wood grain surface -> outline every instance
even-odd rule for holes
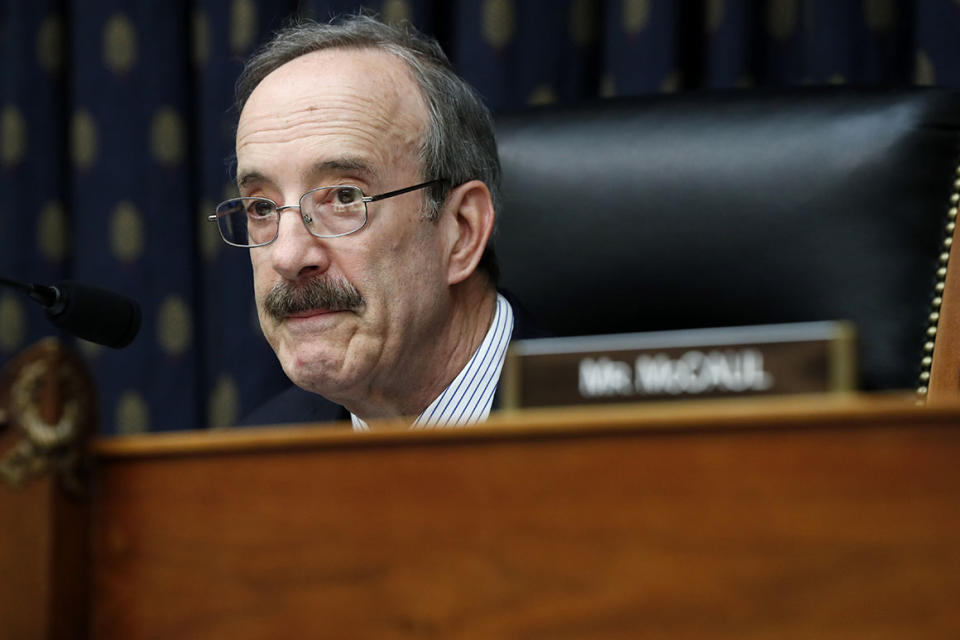
[[[87,527],[88,522],[87,505],[83,499],[66,494],[54,477],[33,480],[22,488],[16,489],[0,484],[0,638],[14,640],[70,640],[87,637],[89,606],[88,546]]]
[[[24,488],[16,490],[0,483],[0,525],[2,529],[0,549],[0,636],[12,638],[47,638],[49,633],[49,610],[53,592],[51,580],[52,546],[52,480],[35,482]]]
[[[808,405],[804,412],[793,402],[756,410],[738,424],[736,405],[711,405],[670,421],[668,410],[630,411],[592,412],[603,428],[564,426],[559,416],[502,418],[502,429],[380,435],[288,430],[282,439],[261,430],[241,434],[194,436],[178,454],[169,441],[153,454],[136,441],[101,443],[93,522],[93,638],[812,638],[948,638],[960,635],[960,506],[960,411],[918,409],[902,403],[883,411]]]
[[[914,392],[840,393],[682,401],[629,403],[599,407],[585,406],[529,409],[494,412],[488,421],[465,429],[429,429],[410,432],[408,421],[374,421],[370,423],[372,431],[358,436],[347,421],[340,423],[281,425],[229,430],[174,431],[102,438],[92,441],[92,454],[102,460],[133,457],[178,456],[221,452],[260,451],[323,446],[366,446],[371,444],[410,443],[415,440],[431,440],[549,437],[567,433],[595,435],[599,432],[760,428],[818,425],[827,422],[874,425],[913,422],[941,423],[954,419],[960,412],[960,401],[946,401],[933,407],[918,408]]]

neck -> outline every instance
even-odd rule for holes
[[[464,367],[482,343],[493,319],[496,303],[496,292],[487,279],[479,274],[475,274],[465,281],[450,288],[449,312],[444,314],[440,322],[418,341],[399,375],[392,375],[392,384],[378,385],[367,388],[363,396],[344,404],[353,414],[365,420],[417,416],[448,386]]]

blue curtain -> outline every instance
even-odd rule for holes
[[[838,83],[960,86],[960,3],[956,0],[871,0],[840,2],[829,0],[387,0],[382,2],[227,0],[159,1],[1,0],[0,5],[0,275],[45,283],[70,278],[123,292],[140,300],[145,315],[141,334],[129,349],[114,350],[68,339],[87,359],[100,389],[101,431],[111,433],[227,426],[287,383],[258,329],[252,297],[252,277],[246,252],[224,246],[204,216],[234,191],[230,172],[235,114],[231,110],[234,83],[244,58],[289,18],[299,15],[322,20],[363,7],[389,20],[407,19],[439,39],[461,74],[479,90],[494,111],[612,96],[718,88]],[[37,339],[54,333],[38,308],[12,291],[0,291],[0,364]]]

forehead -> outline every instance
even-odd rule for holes
[[[241,113],[237,130],[237,154],[240,172],[246,160],[255,161],[266,154],[272,156],[274,161],[289,154],[310,156],[310,161],[322,163],[341,158],[352,158],[383,166],[407,158],[416,158],[427,127],[427,110],[420,90],[405,62],[395,55],[375,49],[332,49],[306,54],[283,65],[266,76],[252,92]],[[263,167],[252,167],[260,172]]]

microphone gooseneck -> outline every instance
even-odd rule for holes
[[[71,281],[64,281],[51,286],[26,283],[0,276],[0,284],[7,285],[24,293],[44,307],[47,316],[52,324],[64,331],[86,340],[114,348],[126,347],[137,336],[141,323],[141,311],[138,302],[119,294]]]
[[[16,280],[0,276],[0,284],[5,285],[18,290],[26,294],[32,299],[39,303],[46,308],[53,306],[56,302],[58,294],[56,288],[37,284],[23,282]]]

